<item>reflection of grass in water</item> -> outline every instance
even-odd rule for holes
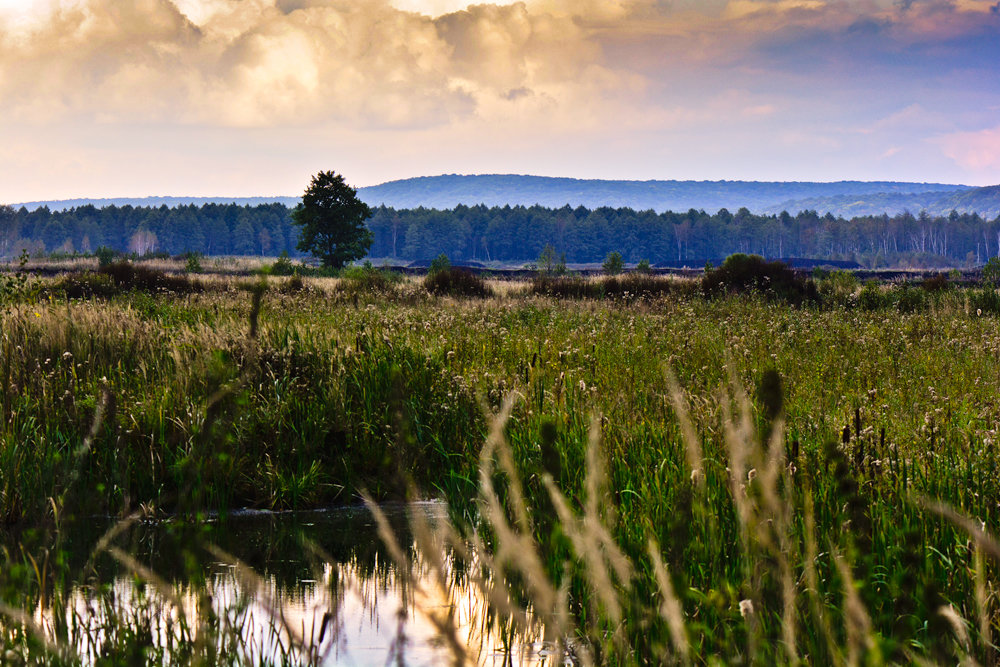
[[[417,610],[448,608],[461,623],[461,644],[482,663],[498,642],[485,600],[457,574],[453,555],[435,549],[427,559],[419,542],[410,542],[405,555],[412,568],[403,573],[384,553],[376,559],[361,548],[340,564],[313,542],[300,542],[297,552],[310,554],[313,565],[312,583],[286,588],[265,569],[260,573],[226,552],[207,544],[208,561],[200,557],[199,574],[184,581],[170,581],[112,543],[125,540],[133,519],[113,525],[92,554],[95,561],[107,554],[119,564],[121,570],[106,580],[94,577],[52,591],[27,614],[7,605],[0,607],[0,627],[12,630],[3,647],[5,664],[28,656],[38,664],[144,664],[322,664],[361,652],[362,661],[371,657],[370,632],[361,634],[362,645],[353,647],[348,640],[360,625],[382,623],[380,632],[385,641],[379,660],[400,649],[402,659],[420,657],[435,665],[447,651],[423,644],[434,634]],[[448,585],[434,596],[426,596],[418,584],[443,566],[450,572]],[[426,508],[416,505],[410,515],[422,526],[434,525],[444,517],[438,511],[429,523]],[[407,535],[406,524],[393,520],[393,530]],[[395,642],[384,638],[398,632]]]

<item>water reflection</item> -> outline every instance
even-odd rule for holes
[[[113,539],[114,546],[95,555],[95,537],[105,527],[79,524],[71,529],[69,558],[79,576],[57,612],[40,604],[34,618],[56,641],[61,637],[89,664],[123,642],[148,645],[145,657],[149,662],[171,659],[204,636],[223,663],[299,662],[328,665],[453,665],[457,651],[465,652],[465,662],[473,664],[551,665],[538,636],[519,634],[516,641],[491,610],[481,589],[469,582],[453,550],[443,547],[438,554],[421,553],[410,529],[405,505],[385,507],[386,515],[412,566],[414,579],[400,569],[379,537],[374,516],[364,507],[297,513],[244,512],[199,525],[168,521],[133,525]],[[445,505],[434,501],[410,506],[431,524],[447,519]],[[435,624],[448,617],[456,630],[449,645]],[[444,585],[428,576],[439,563],[447,574]]]

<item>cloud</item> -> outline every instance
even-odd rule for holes
[[[187,177],[176,191],[254,192],[275,187],[240,185],[254,173],[266,184],[284,176],[296,183],[315,169],[344,165],[363,182],[437,172],[505,170],[586,176],[677,177],[901,178],[898,168],[921,180],[941,180],[972,173],[957,165],[993,164],[980,128],[993,126],[1000,96],[995,63],[1000,61],[1000,12],[996,0],[914,0],[905,10],[889,0],[529,0],[471,4],[457,0],[37,0],[35,15],[0,16],[0,144],[8,147],[0,185],[14,192],[50,178],[44,164],[57,165],[67,182],[133,184]],[[151,166],[138,171],[124,142],[137,146]],[[870,167],[895,147],[904,149],[883,167]],[[996,167],[975,171],[977,180],[991,179]],[[50,160],[64,150],[73,160]]]
[[[261,126],[331,121],[389,127],[432,126],[490,110],[505,99],[515,113],[533,99],[539,108],[555,105],[564,108],[604,96],[622,86],[634,88],[635,78],[603,65],[601,47],[579,23],[566,2],[539,2],[540,9],[523,3],[475,5],[436,17],[404,10],[383,1],[303,0],[136,0],[126,3],[115,0],[62,1],[30,28],[0,28],[0,114],[21,119],[49,119],[78,114],[108,121],[159,121],[165,119],[232,126]],[[593,0],[585,4],[607,18],[626,11],[629,3]]]
[[[947,135],[937,140],[945,155],[962,167],[970,171],[979,172],[993,172],[993,182],[1000,182],[1000,126],[971,132],[961,132]]]

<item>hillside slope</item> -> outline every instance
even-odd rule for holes
[[[566,205],[591,207],[629,207],[637,210],[686,211],[692,208],[715,212],[722,208],[735,212],[742,207],[759,212],[787,201],[845,195],[867,195],[877,193],[951,193],[963,190],[968,186],[931,183],[845,181],[828,183],[802,182],[706,181],[637,181],[587,180],[517,175],[442,175],[401,180],[358,189],[361,197],[371,205],[383,204],[396,208],[452,208],[459,204],[497,206],[522,204],[528,207],[535,204],[556,208]]]
[[[371,206],[385,205],[397,209],[427,208],[450,209],[460,204],[493,206],[538,205],[552,208],[584,206],[591,209],[605,207],[684,212],[693,209],[715,213],[724,207],[733,213],[744,207],[755,213],[812,210],[847,217],[926,210],[946,214],[953,208],[994,217],[1000,212],[1000,194],[997,187],[977,188],[961,185],[933,183],[840,181],[836,182],[660,181],[587,180],[518,175],[443,175],[399,180],[358,189],[359,196]],[[220,204],[256,205],[275,202],[294,207],[300,198],[292,196],[260,197],[165,197],[82,199],[20,203],[31,211],[44,205],[55,211],[91,204],[95,206],[166,206]]]

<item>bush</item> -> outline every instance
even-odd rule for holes
[[[639,273],[633,273],[622,276],[614,276],[606,278],[601,285],[603,296],[612,298],[635,297],[654,298],[668,293],[672,290],[673,284],[669,278],[657,277],[651,275]]]
[[[858,295],[858,306],[864,310],[872,311],[882,308],[885,304],[886,300],[880,287],[877,281],[869,281],[864,284]]]
[[[451,264],[449,259],[446,254],[442,253],[431,262],[428,271],[429,276],[440,272],[449,271],[451,268]]]
[[[447,268],[428,273],[424,280],[424,286],[431,293],[437,295],[446,295],[460,297],[468,297],[485,298],[493,295],[493,291],[487,283],[479,276],[467,270],[455,268]]]
[[[945,274],[935,274],[937,275],[924,279],[921,285],[924,290],[928,292],[939,292],[947,290],[950,286],[948,278]]]
[[[797,277],[787,265],[779,261],[768,261],[757,255],[733,254],[728,257],[718,269],[706,268],[706,272],[702,279],[702,287],[706,295],[713,296],[722,293],[739,293],[758,292],[767,296],[778,298],[797,304],[805,300],[816,301],[820,298],[814,281],[805,281]]]
[[[296,273],[296,269],[289,257],[287,251],[283,251],[276,261],[268,268],[267,273],[271,275],[280,276],[290,276]]]
[[[968,295],[970,313],[976,315],[1000,315],[1000,294],[996,289],[989,288],[978,290],[969,290]]]
[[[581,299],[586,298],[598,298],[601,294],[601,286],[597,283],[590,282],[578,276],[557,276],[543,273],[536,276],[532,281],[529,292],[534,294],[559,298]]]
[[[190,273],[201,273],[203,270],[201,263],[201,253],[195,252],[185,253],[186,262],[185,267],[185,272]]]
[[[302,277],[296,272],[280,287],[280,291],[284,293],[293,293],[303,291],[306,287]]]
[[[639,261],[635,269],[635,272],[641,274],[652,274],[652,268],[649,260],[644,258]]]
[[[892,289],[888,296],[895,304],[898,311],[902,313],[913,313],[923,311],[927,309],[928,303],[927,293],[924,289],[919,289],[907,284]]]
[[[551,244],[546,244],[541,253],[538,259],[536,268],[539,273],[548,276],[556,275],[561,276],[566,274],[567,270],[565,252],[557,257],[555,249]]]
[[[820,296],[825,305],[831,306],[850,307],[854,306],[856,302],[855,295],[858,285],[857,277],[851,271],[837,270],[831,272],[825,271],[818,267],[812,272]]]
[[[982,282],[987,285],[996,286],[1000,283],[1000,257],[993,257],[987,261],[982,270]]]
[[[95,252],[98,262],[99,267],[105,267],[113,263],[118,253],[113,249],[107,246],[103,245],[97,248]]]
[[[66,275],[54,284],[53,291],[61,293],[66,297],[75,299],[100,298],[108,298],[122,291],[114,283],[109,275],[103,273],[85,272]]]
[[[353,266],[344,268],[340,273],[341,282],[339,286],[340,291],[356,294],[388,293],[394,290],[403,279],[401,275],[386,269],[375,268],[369,261],[362,266]]]
[[[620,274],[624,269],[624,262],[621,254],[615,251],[611,251],[607,256],[602,266],[603,269],[606,274],[613,276]]]
[[[136,290],[146,292],[170,292],[185,293],[204,290],[202,285],[183,276],[174,276],[146,267],[138,266],[126,261],[112,263],[99,269],[99,273],[108,277],[119,291],[125,291]]]

